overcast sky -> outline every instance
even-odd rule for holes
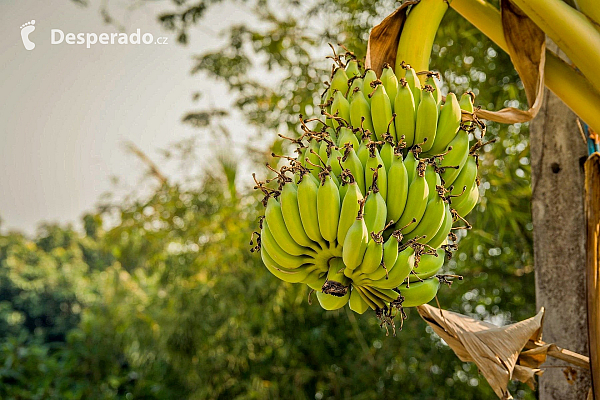
[[[226,106],[232,100],[222,86],[189,74],[193,55],[218,46],[220,42],[216,33],[230,24],[244,21],[249,13],[226,3],[210,13],[210,28],[202,25],[191,30],[191,43],[186,47],[181,46],[156,23],[157,11],[170,5],[170,1],[162,1],[125,14],[122,5],[131,4],[131,0],[109,1],[115,15],[122,16],[129,34],[139,28],[155,37],[167,37],[167,45],[94,45],[88,50],[85,45],[51,45],[51,29],[59,29],[66,33],[115,33],[116,28],[104,24],[99,14],[99,2],[92,1],[90,7],[80,7],[67,0],[2,0],[0,7],[0,71],[0,94],[0,213],[2,232],[12,229],[33,233],[39,221],[76,222],[84,211],[91,210],[101,194],[112,189],[110,176],[118,176],[131,183],[136,181],[143,168],[139,161],[123,150],[123,143],[130,139],[151,157],[158,158],[158,149],[198,133],[180,122],[183,114],[207,104]],[[35,30],[28,36],[36,45],[32,51],[25,50],[21,38],[21,25],[35,19]],[[205,92],[200,101],[194,102],[191,94],[197,91]]]

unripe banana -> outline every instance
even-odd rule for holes
[[[368,244],[369,236],[369,232],[365,223],[363,211],[364,209],[364,200],[361,200],[358,215],[346,234],[343,244],[343,255],[342,253],[343,262],[347,269],[352,270],[356,269],[361,263]]]
[[[433,87],[433,89],[434,89],[432,93],[438,107],[438,109],[440,105],[442,100],[442,95],[440,90],[439,89],[439,85],[438,76],[440,76],[436,73],[431,73],[430,75],[429,73],[425,82],[425,85],[429,85]]]
[[[367,197],[364,208],[364,218],[366,226],[369,232],[379,232],[383,230],[386,224],[387,212],[387,208],[386,203],[380,192],[372,192]]]
[[[372,273],[380,267],[382,261],[383,255],[383,240],[380,236],[376,235],[372,235],[371,239],[368,244],[362,262],[355,272],[365,274],[367,275]]]
[[[317,203],[318,184],[308,176],[306,174],[298,185],[298,206],[302,223],[303,226],[308,237],[312,240],[319,243],[323,243],[323,238],[320,232],[318,220]]]
[[[371,150],[369,150],[369,156],[365,165],[365,183],[367,190],[371,190],[376,179],[376,185],[378,190],[385,201],[387,197],[387,173],[384,167],[384,163],[376,147],[371,144]]]
[[[473,92],[467,92],[462,95],[459,104],[461,109],[470,113],[473,113],[474,109],[474,103],[473,105],[474,96]],[[465,122],[466,127],[467,126],[471,126],[473,122]]]
[[[409,187],[406,206],[399,220],[396,224],[396,229],[401,229],[403,234],[407,234],[416,228],[422,217],[425,211],[429,192],[424,172],[418,172]],[[424,169],[424,161],[422,160],[418,163],[423,166],[416,169],[422,170]],[[410,223],[414,218],[415,222]]]
[[[286,269],[280,266],[270,257],[268,253],[262,245],[261,250],[261,257],[266,268],[276,277],[281,280],[291,283],[299,283],[306,279],[310,272],[314,270],[306,268],[309,264],[297,268],[292,270]]]
[[[372,301],[370,297],[365,292],[363,287],[359,286],[354,286],[354,288],[363,300],[368,304],[371,309],[376,310],[379,308],[383,308],[378,306],[379,305]],[[382,305],[385,306],[385,304]]]
[[[479,189],[476,184],[467,195],[466,192],[460,199],[466,195],[468,196],[457,203],[459,204],[453,204],[452,206],[460,216],[464,217],[470,213],[477,203],[479,196]]]
[[[313,258],[306,256],[295,256],[288,253],[278,245],[269,228],[266,219],[263,223],[263,228],[261,232],[261,246],[264,246],[266,251],[276,264],[288,270],[292,270],[300,267],[301,265],[313,262]]]
[[[386,172],[388,171],[393,161],[394,157],[394,148],[388,139],[387,141],[386,139],[386,143],[381,147],[380,156],[382,160],[384,168],[385,168]]]
[[[363,91],[368,102],[371,103],[371,99],[369,95],[373,92],[373,87],[372,89],[371,83],[377,80],[377,76],[374,70],[370,69],[367,69],[364,74],[363,79]]]
[[[423,151],[426,152],[431,148],[435,139],[437,126],[438,114],[438,108],[437,103],[432,92],[433,88],[427,84],[423,90],[421,102],[419,104],[417,110],[415,133],[415,143],[420,145]]]
[[[348,88],[348,76],[343,68],[337,68],[334,73],[332,79],[329,89],[330,96],[334,95],[335,91],[339,91],[340,93],[345,94]]]
[[[280,203],[273,196],[268,199],[265,215],[265,219],[279,246],[285,249],[287,253],[297,256],[303,255],[311,251],[311,250],[296,243],[289,232],[284,219]]]
[[[333,98],[333,102],[331,106],[331,115],[339,117],[343,119],[346,124],[350,124],[350,105],[348,101],[340,91],[335,91]],[[341,121],[335,120],[333,122],[333,126],[337,127],[344,124],[339,122]]]
[[[319,268],[314,269],[316,270],[312,270],[302,282],[315,291],[319,291],[322,287],[326,280],[327,276],[327,272]]]
[[[447,154],[443,158],[439,166],[445,168],[445,171],[440,174],[446,188],[450,187],[460,172],[466,161],[469,154],[469,144],[468,133],[463,130],[460,130],[456,136],[450,143],[446,149]],[[458,168],[450,168],[458,166]]]
[[[443,224],[445,215],[445,202],[443,198],[436,194],[434,198],[427,203],[427,206],[422,218],[415,228],[403,237],[407,240],[420,237],[416,242],[426,244],[434,237]]]
[[[353,148],[349,148],[342,159],[342,164],[343,168],[348,169],[351,173],[355,180],[363,196],[366,194],[366,188],[364,168],[359,158]]]
[[[411,147],[414,143],[415,135],[415,121],[416,113],[413,95],[407,83],[406,79],[402,78],[400,82],[395,100],[394,101],[394,113],[396,113],[396,117],[394,121],[396,132],[396,137],[398,142],[403,135],[407,147]]]
[[[432,164],[428,164],[425,171],[425,178],[427,182],[429,192],[428,199],[429,200],[433,199],[437,194],[436,186],[442,186],[440,174],[436,173]]]
[[[404,164],[407,171],[407,175],[409,186],[412,182],[416,174],[416,168],[418,164],[418,160],[415,157],[413,152],[411,151],[410,150],[404,160]]]
[[[392,68],[388,64],[384,64],[383,70],[380,79],[384,86],[386,91],[392,107],[392,112],[394,105],[394,101],[396,97],[398,89],[398,80]]]
[[[444,263],[445,253],[444,249],[438,248],[436,251],[436,255],[429,254],[425,254],[421,256],[418,265],[415,265],[413,269],[413,273],[409,275],[409,282],[415,282],[427,279],[435,275],[439,272],[442,267]]]
[[[317,179],[321,169],[315,166],[321,165],[318,153],[320,149],[320,144],[314,139],[309,142],[308,146],[305,150],[305,158],[306,164],[303,166],[311,171],[311,175]]]
[[[392,289],[397,287],[404,282],[411,272],[414,264],[414,251],[411,247],[407,247],[406,249],[399,253],[396,262],[393,267],[389,272],[387,277],[370,283],[371,286],[383,289]]]
[[[360,75],[360,70],[357,59],[352,59],[350,60],[349,60],[345,68],[346,74],[349,79],[350,79],[356,76]]]
[[[457,200],[464,196],[467,197],[475,183],[477,178],[477,170],[478,172],[477,163],[474,157],[468,157],[468,158],[457,177],[452,185],[453,187],[449,194],[454,196],[458,196],[454,201],[453,199],[453,204],[459,201]]]
[[[322,308],[329,311],[336,310],[341,308],[347,304],[350,297],[350,292],[346,293],[343,297],[338,297],[316,291],[316,296]]]
[[[438,231],[432,239],[428,243],[428,245],[434,248],[437,248],[444,243],[448,236],[451,230],[453,223],[453,218],[450,209],[450,205],[446,202],[444,213],[444,221],[442,225]]]
[[[359,159],[362,165],[365,166],[369,157],[369,151],[364,141],[363,141],[359,144],[359,148],[356,152]]]
[[[454,93],[450,93],[446,96],[446,100],[444,105],[441,109],[437,129],[436,136],[432,146],[428,152],[433,155],[442,153],[444,150],[455,137],[458,131],[461,121],[461,109],[458,101]]]
[[[359,77],[356,77],[356,78],[352,80],[350,87],[348,90],[348,95],[347,97],[351,103],[350,99],[353,93],[357,90],[362,92],[363,90],[363,79]]]
[[[388,187],[387,194],[387,219],[389,220],[398,221],[404,210],[406,204],[408,191],[408,174],[402,158],[402,154],[398,151],[398,153],[394,155],[393,161],[389,169],[387,177],[387,183]]]
[[[319,228],[323,238],[330,242],[336,241],[337,236],[337,229],[341,206],[338,188],[332,179],[331,174],[327,174],[323,179],[317,193],[317,208]]]
[[[435,277],[419,282],[411,283],[408,288],[406,284],[402,284],[399,289],[404,299],[402,306],[406,308],[410,307],[414,307],[428,303],[435,297],[439,288],[439,280]]]
[[[343,245],[348,231],[356,219],[360,208],[359,201],[363,199],[363,196],[356,182],[352,182],[348,185],[348,189],[342,203],[337,232],[337,242]]]
[[[336,177],[341,175],[342,169],[342,165],[341,167],[340,161],[343,155],[337,147],[333,146],[329,149],[330,153],[327,159],[326,166],[331,167],[332,173],[332,178],[336,184],[336,186],[340,186],[340,182]]]
[[[383,301],[383,302],[388,303],[398,300],[399,296],[400,296],[398,292],[390,289],[383,289],[374,287],[370,285],[364,285],[363,287],[377,297]]]
[[[418,77],[415,70],[409,66],[406,70],[404,78],[406,79],[408,87],[409,87],[413,96],[414,103],[415,107],[415,114],[418,104],[420,104],[421,98],[421,82]]]
[[[363,314],[369,307],[369,305],[354,287],[350,294],[349,305],[350,309],[355,312],[359,314]]]
[[[288,183],[283,186],[280,197],[281,209],[286,227],[295,242],[302,246],[309,247],[316,249],[317,244],[308,237],[302,223],[299,210],[298,203],[297,185],[292,183]]]
[[[389,125],[389,132],[395,134],[395,126],[392,120],[392,107],[384,86],[383,86],[380,81],[371,96],[371,114],[374,130],[377,140],[382,140],[384,135],[388,130]]]
[[[350,144],[354,149],[358,149],[359,145],[358,139],[352,130],[346,127],[341,127],[340,129],[337,143],[339,148],[345,148],[346,144]]]
[[[375,294],[365,285],[364,286],[360,286],[359,288],[362,294],[370,301],[372,305],[375,305],[374,309],[383,309],[386,307],[386,303],[382,298]]]
[[[350,107],[349,111],[350,115],[350,121],[351,125],[355,128],[362,128],[370,132],[374,132],[371,114],[371,108],[369,103],[362,91],[356,91],[351,93],[350,101]]]
[[[398,253],[399,245],[398,237],[396,232],[394,232],[383,245],[383,265],[388,274],[395,264],[398,257]]]

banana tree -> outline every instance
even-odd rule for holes
[[[586,205],[588,225],[587,289],[588,293],[588,333],[594,398],[600,399],[600,283],[600,269],[598,243],[598,211],[600,199],[597,194],[600,183],[591,177],[598,175],[598,136],[593,132],[600,132],[600,84],[596,77],[600,60],[600,3],[596,0],[577,0],[571,5],[559,0],[501,0],[499,9],[483,0],[408,0],[372,30],[369,39],[366,64],[379,74],[385,64],[396,65],[396,74],[401,73],[401,65],[410,64],[416,71],[429,70],[429,58],[436,32],[446,10],[450,6],[509,54],[522,81],[529,105],[528,111],[509,107],[498,111],[476,108],[472,114],[463,110],[462,120],[484,119],[509,124],[527,122],[534,118],[542,106],[545,85],[585,122],[590,157],[586,165]],[[547,37],[557,44],[568,59],[546,48]]]

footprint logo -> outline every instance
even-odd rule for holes
[[[33,50],[35,47],[35,43],[32,42],[29,38],[29,34],[35,30],[35,20],[31,20],[31,21],[24,24],[20,27],[21,29],[21,35],[23,43],[24,46],[26,50]]]

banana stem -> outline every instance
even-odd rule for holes
[[[595,131],[600,131],[600,94],[594,88],[589,81],[551,51],[547,50],[545,68],[545,84],[555,94]],[[505,51],[508,52],[508,47],[505,40],[502,25],[500,11],[484,0],[452,0],[450,6]]]
[[[596,90],[600,91],[600,83],[595,79],[600,63],[600,34],[583,14],[560,0],[512,0],[528,17],[550,37],[590,81]]]
[[[439,25],[448,7],[446,0],[421,0],[418,4],[414,5],[409,12],[403,27],[398,46],[395,69],[396,74],[401,77],[404,76],[402,62],[409,64],[416,71],[428,71],[430,58],[433,44]],[[420,77],[421,81],[424,82],[425,77]]]
[[[597,0],[576,0],[575,4],[578,10],[587,16],[595,26],[597,30],[600,29],[600,6]]]

